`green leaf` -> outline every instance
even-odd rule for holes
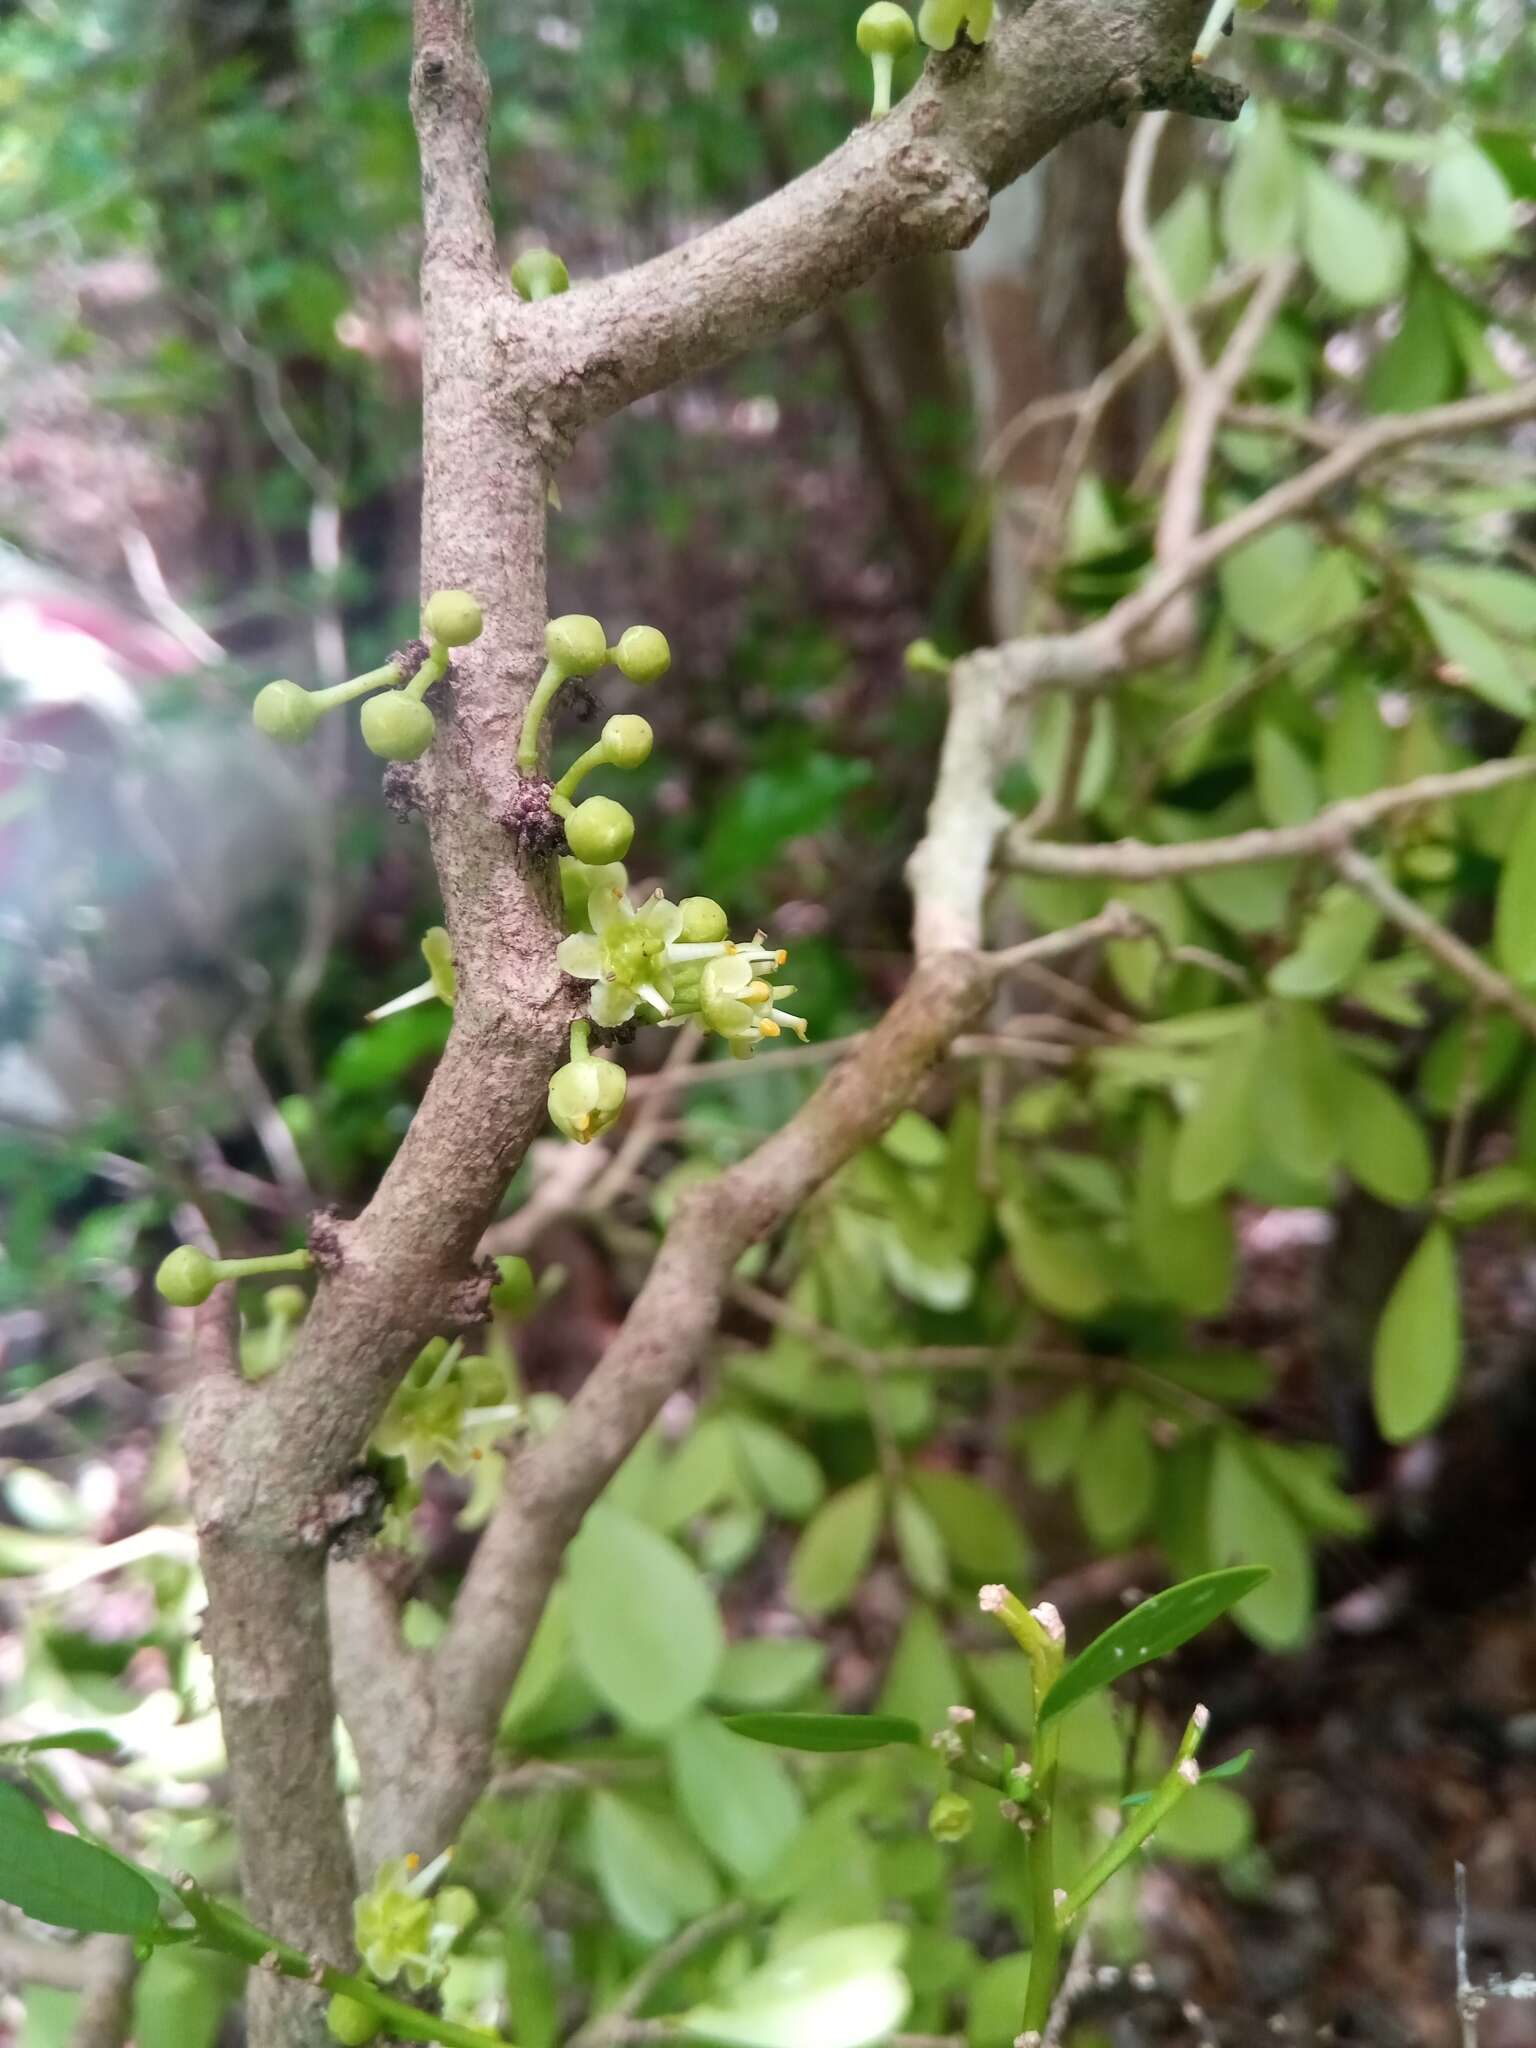
[[[1254,1832],[1253,1812],[1247,1800],[1227,1786],[1212,1781],[1214,1774],[1206,1771],[1197,1785],[1171,1808],[1157,1832],[1157,1848],[1163,1853],[1189,1861],[1226,1862],[1250,1847]]]
[[[1270,971],[1267,984],[1273,993],[1290,998],[1315,998],[1333,994],[1346,986],[1371,953],[1383,919],[1377,906],[1342,882],[1325,890],[1302,928],[1297,948]]]
[[[789,1520],[804,1521],[823,1499],[825,1485],[819,1464],[807,1450],[783,1432],[750,1416],[733,1416],[730,1421],[741,1462],[752,1485],[767,1507]]]
[[[1075,1489],[1076,1507],[1088,1533],[1100,1550],[1114,1551],[1130,1541],[1143,1528],[1155,1498],[1157,1465],[1148,1427],[1150,1416],[1146,1402],[1138,1395],[1127,1391],[1115,1395],[1092,1425],[1077,1467]]]
[[[716,1720],[700,1716],[673,1730],[668,1746],[670,1770],[682,1812],[704,1846],[741,1881],[748,1882],[770,1867],[788,1848],[803,1820],[803,1807],[796,1785],[777,1758]]]
[[[1210,284],[1217,263],[1210,196],[1203,184],[1191,182],[1159,218],[1153,229],[1153,241],[1177,300],[1188,305]],[[1136,325],[1143,330],[1157,326],[1157,316],[1143,288],[1133,280],[1126,297]]]
[[[1240,264],[1265,263],[1295,247],[1300,223],[1303,165],[1292,145],[1278,104],[1265,102],[1256,106],[1250,119],[1239,124],[1232,167],[1222,185],[1219,210],[1223,237],[1229,254]]]
[[[1497,708],[1519,718],[1530,717],[1534,704],[1531,682],[1519,670],[1508,646],[1471,614],[1441,600],[1419,583],[1414,589],[1413,602],[1446,667],[1446,679],[1460,683]]]
[[[663,1731],[692,1710],[708,1693],[723,1652],[723,1635],[714,1596],[692,1563],[664,1536],[620,1510],[600,1503],[590,1511],[568,1555],[570,1625],[576,1659],[588,1682],[621,1720],[645,1732]]]
[[[1536,985],[1536,797],[1527,794],[1523,799],[1515,832],[1505,857],[1497,893],[1494,929],[1494,953],[1506,974],[1524,988]]]
[[[789,1564],[789,1589],[797,1607],[804,1613],[819,1616],[829,1614],[845,1604],[861,1580],[874,1553],[882,1522],[883,1498],[879,1479],[872,1475],[831,1496],[808,1523],[797,1544]]]
[[[1446,316],[1446,295],[1430,267],[1417,264],[1409,285],[1402,322],[1396,334],[1376,354],[1365,377],[1364,394],[1368,407],[1376,413],[1401,413],[1425,409],[1456,396],[1461,384],[1461,363],[1453,334]]]
[[[1323,777],[1325,791],[1330,800],[1340,800],[1367,794],[1382,786],[1388,778],[1392,735],[1382,716],[1377,691],[1367,682],[1354,682],[1343,685],[1338,692],[1324,738]]]
[[[933,1467],[918,1467],[909,1472],[908,1485],[936,1523],[958,1574],[978,1584],[1016,1578],[1028,1568],[1029,1544],[1017,1515],[995,1490],[969,1475]]]
[[[1226,1433],[1218,1441],[1213,1458],[1209,1503],[1209,1542],[1212,1557],[1224,1566],[1241,1562],[1269,1567],[1269,1578],[1237,1603],[1233,1614],[1245,1631],[1263,1647],[1279,1650],[1297,1648],[1305,1638],[1315,1605],[1313,1560],[1310,1545],[1290,1505],[1261,1473],[1238,1437]]]
[[[971,1985],[967,2019],[967,2048],[1013,2048],[1019,2032],[1019,2020],[1028,1988],[1031,1960],[1028,1951],[1000,1957],[984,1965]]]
[[[1251,1445],[1252,1455],[1310,1528],[1318,1535],[1350,1538],[1364,1535],[1371,1527],[1370,1516],[1358,1502],[1342,1492],[1335,1481],[1340,1457],[1331,1447],[1284,1444],[1254,1438]]]
[[[739,1710],[779,1707],[805,1694],[819,1677],[826,1661],[826,1646],[810,1638],[764,1637],[728,1643],[717,1673],[711,1695],[716,1701]]]
[[[1449,1230],[1439,1222],[1429,1228],[1397,1280],[1378,1324],[1373,1353],[1372,1394],[1378,1425],[1389,1443],[1405,1443],[1433,1426],[1451,1403],[1460,1374],[1462,1341],[1456,1254]]]
[[[1381,305],[1400,294],[1407,274],[1409,247],[1406,232],[1399,222],[1319,165],[1305,165],[1303,249],[1315,277],[1344,308],[1363,308]]]
[[[1163,1104],[1149,1101],[1142,1112],[1133,1213],[1133,1241],[1147,1279],[1158,1295],[1195,1317],[1219,1314],[1230,1296],[1236,1266],[1232,1225],[1222,1202],[1177,1206],[1170,1191],[1175,1129]]]
[[[921,1603],[912,1606],[898,1639],[879,1698],[880,1712],[916,1722],[921,1729],[930,1730],[943,1725],[949,1706],[963,1700],[963,1678],[934,1610]]]
[[[1400,1206],[1413,1207],[1427,1199],[1434,1179],[1433,1154],[1422,1124],[1397,1089],[1362,1067],[1351,1064],[1338,1095],[1342,1157],[1345,1169],[1357,1183],[1380,1200]]]
[[[948,1553],[942,1533],[930,1512],[915,1494],[904,1488],[896,1492],[892,1505],[892,1522],[898,1555],[908,1579],[917,1590],[932,1597],[940,1597],[948,1590],[950,1574]]]
[[[1336,1105],[1341,1064],[1331,1032],[1321,1012],[1308,1003],[1285,1001],[1276,1004],[1271,1014],[1263,1085],[1258,1093],[1258,1129],[1265,1153],[1301,1182],[1323,1181],[1339,1158],[1340,1142]]]
[[[0,1756],[7,1760],[15,1760],[53,1750],[64,1750],[87,1755],[110,1757],[119,1754],[121,1746],[116,1737],[101,1729],[81,1728],[33,1737],[25,1740],[0,1744]]]
[[[830,1753],[854,1752],[896,1744],[920,1745],[922,1737],[917,1723],[908,1718],[883,1714],[855,1715],[757,1712],[727,1716],[724,1727],[749,1740],[799,1750]]]
[[[638,1940],[651,1945],[665,1940],[681,1925],[711,1911],[719,1899],[719,1886],[711,1867],[683,1829],[672,1819],[605,1791],[592,1796],[586,1831],[587,1851],[606,1904],[615,1921]]]
[[[1446,138],[1442,132],[1420,133],[1375,128],[1350,123],[1298,120],[1290,124],[1293,135],[1319,146],[1386,162],[1432,165],[1445,152]]]
[[[1521,1025],[1504,1011],[1483,1016],[1475,1032],[1468,1011],[1462,1010],[1439,1033],[1422,1059],[1417,1078],[1418,1092],[1426,1107],[1437,1116],[1453,1115],[1465,1092],[1471,1067],[1471,1098],[1477,1104],[1496,1098],[1510,1080],[1527,1044]]]
[[[114,1854],[80,1838],[50,1828],[33,1805],[17,1796],[0,1804],[0,1899],[40,1922],[77,1931],[141,1936],[157,1923],[161,1915],[158,1894],[145,1876]]]
[[[1296,522],[1279,524],[1227,555],[1217,571],[1224,609],[1241,632],[1262,647],[1275,651],[1297,638],[1293,599],[1316,565],[1320,551],[1309,527]]]
[[[1173,1201],[1183,1206],[1198,1206],[1223,1192],[1242,1172],[1254,1144],[1254,1101],[1263,1037],[1260,1020],[1256,1014],[1211,1053],[1197,1101],[1180,1126],[1170,1154],[1169,1185]]]
[[[1041,1706],[1039,1719],[1042,1726],[1081,1700],[1141,1666],[1173,1651],[1209,1626],[1266,1581],[1270,1573],[1262,1566],[1245,1566],[1214,1571],[1186,1581],[1149,1598],[1114,1623],[1072,1661],[1053,1684]]]
[[[1321,807],[1322,793],[1316,768],[1291,737],[1278,726],[1268,723],[1258,726],[1253,741],[1255,790],[1264,819],[1273,826],[1297,825],[1309,821]]]
[[[1249,1352],[1213,1349],[1169,1358],[1153,1357],[1146,1361],[1147,1369],[1206,1399],[1234,1406],[1250,1405],[1268,1399],[1274,1388],[1274,1369],[1266,1359]]]
[[[1513,198],[1500,169],[1472,142],[1460,139],[1447,148],[1430,169],[1426,185],[1425,210],[1419,231],[1424,241],[1440,256],[1456,263],[1475,262],[1509,247],[1514,227]]]
[[[1093,1231],[1047,1227],[1037,1220],[1023,1201],[1011,1194],[998,1203],[998,1217],[1014,1268],[1027,1293],[1044,1309],[1072,1320],[1089,1320],[1106,1307],[1113,1296],[1101,1242]]]
[[[632,1485],[635,1510],[666,1534],[686,1526],[719,1502],[737,1496],[740,1490],[731,1423],[723,1416],[709,1416],[696,1423],[672,1456],[647,1474],[643,1465],[652,1462],[649,1453],[644,1454],[644,1463],[626,1467],[626,1489]],[[629,1499],[611,1494],[608,1504],[629,1507]]]
[[[905,1943],[905,1930],[890,1924],[840,1928],[784,1949],[712,2003],[695,2006],[677,2022],[682,2031],[729,2048],[865,2048],[884,2039],[906,2017],[911,1993],[899,1966]]]
[[[1477,1225],[1512,1208],[1536,1205],[1536,1176],[1525,1167],[1511,1163],[1493,1167],[1464,1178],[1440,1193],[1437,1205],[1441,1214],[1449,1221],[1463,1228]]]
[[[1037,1485],[1049,1488],[1058,1484],[1073,1470],[1086,1439],[1096,1406],[1092,1389],[1080,1387],[1019,1426],[1032,1475]]]

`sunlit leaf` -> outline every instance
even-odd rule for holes
[[[1373,1351],[1372,1394],[1378,1424],[1389,1443],[1404,1443],[1433,1426],[1451,1402],[1460,1374],[1462,1340],[1456,1253],[1449,1230],[1438,1222],[1429,1228],[1397,1280],[1378,1324]]]

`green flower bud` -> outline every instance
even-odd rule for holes
[[[167,1302],[179,1307],[195,1307],[206,1301],[218,1283],[219,1276],[214,1263],[207,1255],[193,1247],[183,1245],[167,1256],[157,1270],[155,1285]]]
[[[555,253],[547,249],[539,248],[526,251],[511,266],[510,277],[514,289],[523,300],[535,302],[568,291],[570,281],[567,266]]]
[[[536,1285],[528,1260],[518,1256],[500,1256],[495,1261],[500,1277],[491,1290],[490,1299],[492,1306],[503,1313],[518,1315],[525,1313],[534,1304]]]
[[[962,1795],[950,1792],[939,1795],[931,1808],[928,1820],[929,1834],[937,1841],[945,1843],[959,1843],[970,1833],[974,1822],[974,1813],[970,1801]]]
[[[467,1930],[479,1916],[479,1904],[474,1893],[465,1886],[448,1885],[441,1888],[433,1899],[435,1925],[449,1928],[460,1934]]]
[[[650,757],[653,743],[653,730],[646,718],[631,714],[618,714],[609,718],[603,727],[602,743],[611,765],[624,769],[637,769]]]
[[[571,614],[551,620],[544,631],[547,659],[566,677],[580,677],[592,674],[603,667],[609,659],[605,632],[600,623],[589,615]]]
[[[415,761],[429,748],[435,735],[435,718],[426,705],[398,690],[390,690],[372,698],[364,705],[360,722],[364,742],[376,756],[393,761]]]
[[[913,675],[932,675],[947,679],[951,672],[953,665],[931,639],[923,638],[910,643],[904,651],[903,660],[907,673]]]
[[[670,647],[665,635],[657,628],[636,624],[625,630],[614,652],[613,658],[623,674],[631,681],[642,684],[654,683],[666,673],[671,663]]]
[[[288,679],[268,683],[258,694],[252,706],[253,723],[266,736],[285,743],[298,743],[308,738],[322,715],[308,692]]]
[[[607,1061],[590,1058],[574,1061],[558,1069],[549,1083],[548,1102],[551,1119],[562,1133],[580,1143],[587,1143],[613,1125],[623,1109],[627,1088],[625,1069]]]
[[[269,1290],[265,1297],[265,1306],[268,1320],[298,1321],[307,1312],[308,1297],[302,1288],[294,1285],[280,1285]]]
[[[434,592],[424,609],[422,622],[427,635],[443,646],[456,647],[469,644],[479,637],[483,629],[483,615],[479,602],[469,593],[459,589]]]
[[[630,848],[634,832],[634,819],[624,806],[607,797],[595,796],[581,802],[566,821],[566,838],[571,851],[577,859],[593,865],[622,860]]]
[[[972,43],[979,45],[985,43],[990,33],[994,10],[994,0],[923,0],[918,17],[918,33],[927,46],[945,52],[952,48],[963,24]]]
[[[371,2009],[347,1995],[339,1993],[333,1996],[327,2009],[327,2026],[333,2038],[348,2048],[363,2048],[375,2039],[380,2030],[380,2021]]]
[[[715,943],[725,939],[729,928],[727,914],[719,903],[705,896],[692,896],[682,900],[680,905],[683,921],[679,936],[685,943]]]
[[[859,50],[871,58],[874,81],[872,119],[879,119],[890,112],[894,60],[912,50],[916,37],[910,16],[895,0],[876,0],[859,18],[855,35]]]

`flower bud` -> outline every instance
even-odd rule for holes
[[[653,743],[653,733],[649,722],[641,716],[630,714],[616,714],[608,719],[603,727],[602,742],[612,766],[624,769],[637,769],[650,757]]]
[[[303,1289],[294,1285],[280,1285],[269,1290],[265,1298],[265,1307],[268,1320],[298,1321],[307,1312],[308,1298]]]
[[[516,1315],[524,1314],[533,1304],[537,1286],[529,1262],[520,1256],[499,1256],[495,1262],[500,1277],[490,1292],[491,1305],[501,1312]]]
[[[718,902],[705,896],[692,896],[683,899],[679,905],[683,921],[679,936],[686,943],[716,943],[725,939],[729,928],[727,914]]]
[[[910,16],[895,0],[877,0],[860,15],[855,32],[859,50],[871,58],[874,75],[872,118],[879,119],[890,112],[892,78],[895,59],[911,50],[916,39]]]
[[[571,1062],[557,1070],[549,1083],[548,1102],[550,1118],[565,1135],[585,1144],[613,1125],[623,1109],[627,1088],[625,1069],[605,1060],[589,1059]]]
[[[535,302],[568,291],[570,281],[567,266],[555,253],[547,249],[535,248],[524,252],[511,266],[510,279],[514,289],[523,300]]]
[[[636,624],[625,630],[614,652],[614,659],[623,674],[631,681],[642,684],[655,683],[666,673],[671,663],[670,647],[665,635],[657,628]]]
[[[479,637],[483,629],[483,613],[478,601],[468,592],[459,589],[434,592],[424,610],[422,622],[428,636],[443,646],[456,647],[469,644]]]
[[[360,723],[364,742],[375,755],[391,761],[414,761],[424,754],[435,738],[435,718],[426,705],[398,690],[389,690],[368,700],[363,707]]]
[[[970,1801],[960,1794],[949,1792],[939,1795],[931,1808],[928,1820],[929,1833],[937,1842],[956,1843],[964,1839],[971,1831],[975,1815]]]
[[[977,45],[984,44],[990,33],[994,10],[994,0],[923,0],[918,17],[918,33],[926,44],[939,51],[947,51],[952,48],[963,24],[971,42]]]
[[[465,1886],[449,1885],[441,1888],[436,1894],[433,1901],[435,1923],[455,1930],[461,1934],[470,1927],[479,1916],[479,1904],[474,1892]]]
[[[285,743],[298,743],[308,738],[322,715],[308,692],[288,679],[268,683],[258,694],[252,706],[253,723],[266,736]]]
[[[910,643],[903,652],[904,667],[909,675],[932,675],[947,679],[952,671],[953,664],[930,638],[921,638]]]
[[[338,1993],[333,1996],[327,2009],[326,2020],[331,2035],[346,2048],[363,2048],[375,2039],[380,2030],[380,2021],[371,2009],[346,1994]]]
[[[596,865],[623,859],[633,841],[634,819],[624,806],[607,797],[594,796],[581,803],[566,821],[566,838],[572,854],[585,863]]]
[[[207,1255],[193,1247],[182,1246],[168,1255],[158,1269],[155,1283],[158,1291],[171,1304],[180,1307],[195,1307],[206,1301],[218,1283],[218,1274],[213,1261]]]
[[[549,621],[545,631],[546,657],[567,677],[580,677],[592,674],[603,667],[609,659],[605,632],[600,623],[589,615],[570,614]]]

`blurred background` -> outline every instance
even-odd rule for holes
[[[421,980],[418,939],[441,915],[419,825],[396,820],[348,719],[288,754],[251,731],[250,696],[272,675],[320,686],[373,666],[416,630],[420,358],[418,193],[403,0],[0,0],[0,1708],[21,1735],[84,1719],[114,1732],[131,1764],[60,1763],[61,1787],[152,1860],[226,1881],[232,1867],[174,1420],[187,1332],[149,1283],[177,1240],[244,1254],[294,1245],[318,1202],[361,1207],[408,1121],[448,1027],[437,1003],[367,1026],[366,1013]],[[1082,2039],[1174,2040],[1194,1998],[1227,2040],[1454,2041],[1452,1861],[1471,1865],[1481,1969],[1536,1966],[1536,1275],[1529,1248],[1536,1138],[1528,1042],[1508,1020],[1379,957],[1369,991],[1322,979],[1287,992],[1355,1005],[1460,1197],[1464,1392],[1438,1436],[1387,1448],[1366,1398],[1371,1334],[1421,1224],[1424,1199],[1273,1158],[1244,1181],[1219,1277],[1095,1286],[1138,1230],[1123,1093],[1089,1079],[1097,1053],[1223,1001],[1219,971],[1168,984],[1132,946],[1107,984],[1037,993],[1028,1057],[975,1056],[742,1282],[710,1381],[677,1401],[614,1495],[704,1578],[734,1640],[715,1703],[881,1702],[934,1723],[961,1696],[1015,1732],[1022,1709],[972,1611],[982,1578],[1049,1590],[1077,1630],[1202,1557],[1207,1513],[1225,1511],[1284,1579],[1284,1602],[1197,1647],[1157,1693],[1080,1734],[1084,1829],[1198,1695],[1254,1762],[1109,1912],[1104,1953],[1153,1959],[1168,1997],[1128,2017],[1108,1995]],[[902,863],[920,831],[946,708],[942,675],[902,657],[920,635],[946,654],[1104,609],[1147,564],[1177,396],[1116,227],[1128,134],[1080,134],[1004,198],[972,250],[905,266],[716,375],[646,401],[581,443],[551,511],[551,608],[662,627],[675,663],[652,692],[604,680],[603,710],[645,708],[658,743],[635,788],[635,882],[715,896],[787,948],[814,1047],[857,1033],[902,986],[909,951]],[[1297,277],[1243,396],[1322,429],[1498,390],[1531,373],[1536,19],[1525,0],[1281,0],[1217,51],[1257,96],[1239,135],[1176,122],[1162,140],[1148,202],[1177,292],[1219,336],[1234,274],[1299,236]],[[1345,701],[1368,701],[1374,782],[1531,745],[1536,468],[1520,431],[1299,524],[1213,598],[1199,662],[1153,678],[1101,732],[1043,716],[1007,794],[1026,813],[1075,749],[1085,815],[1104,831],[1173,837],[1170,806],[1228,828],[1363,786],[1331,742]],[[760,1914],[905,1922],[915,2029],[938,2040],[1006,2048],[1019,1987],[1012,1846],[980,1824],[957,1870],[922,1833],[926,1762],[778,1782],[773,1862],[722,1847],[635,1712],[551,1634],[507,1718],[508,1766],[467,1853],[483,1914],[454,1993],[466,2014],[512,2010],[524,2048],[555,2041],[659,1939],[724,1897]],[[496,208],[507,257],[547,244],[581,281],[671,246],[808,167],[868,110],[851,11],[816,0],[481,0]],[[675,1192],[781,1124],[820,1070],[771,1058],[719,1081],[652,1034],[631,1049],[632,1117],[605,1151],[540,1142],[511,1192],[497,1244],[530,1257],[541,1291],[487,1339],[525,1391],[568,1395],[624,1314]],[[398,1565],[414,1639],[429,1645],[480,1518],[485,1484],[429,1468]],[[1395,849],[1441,916],[1482,944],[1507,843],[1460,816],[1417,820]],[[1294,949],[1309,906],[1287,878],[1244,902],[1173,890],[1168,938],[1265,972]],[[139,1981],[139,2042],[236,2042],[236,1985],[180,1956]],[[34,1980],[0,1928],[0,2041],[55,2048],[79,2018],[69,1955]],[[1214,495],[1228,507],[1272,479],[1276,447],[1232,431]],[[1072,904],[1011,884],[997,928],[1066,921]],[[251,1295],[249,1369],[278,1366],[286,1333]],[[1483,2048],[1536,2040],[1535,2005],[1487,2014]],[[1206,1469],[1237,1445],[1248,1495]]]

